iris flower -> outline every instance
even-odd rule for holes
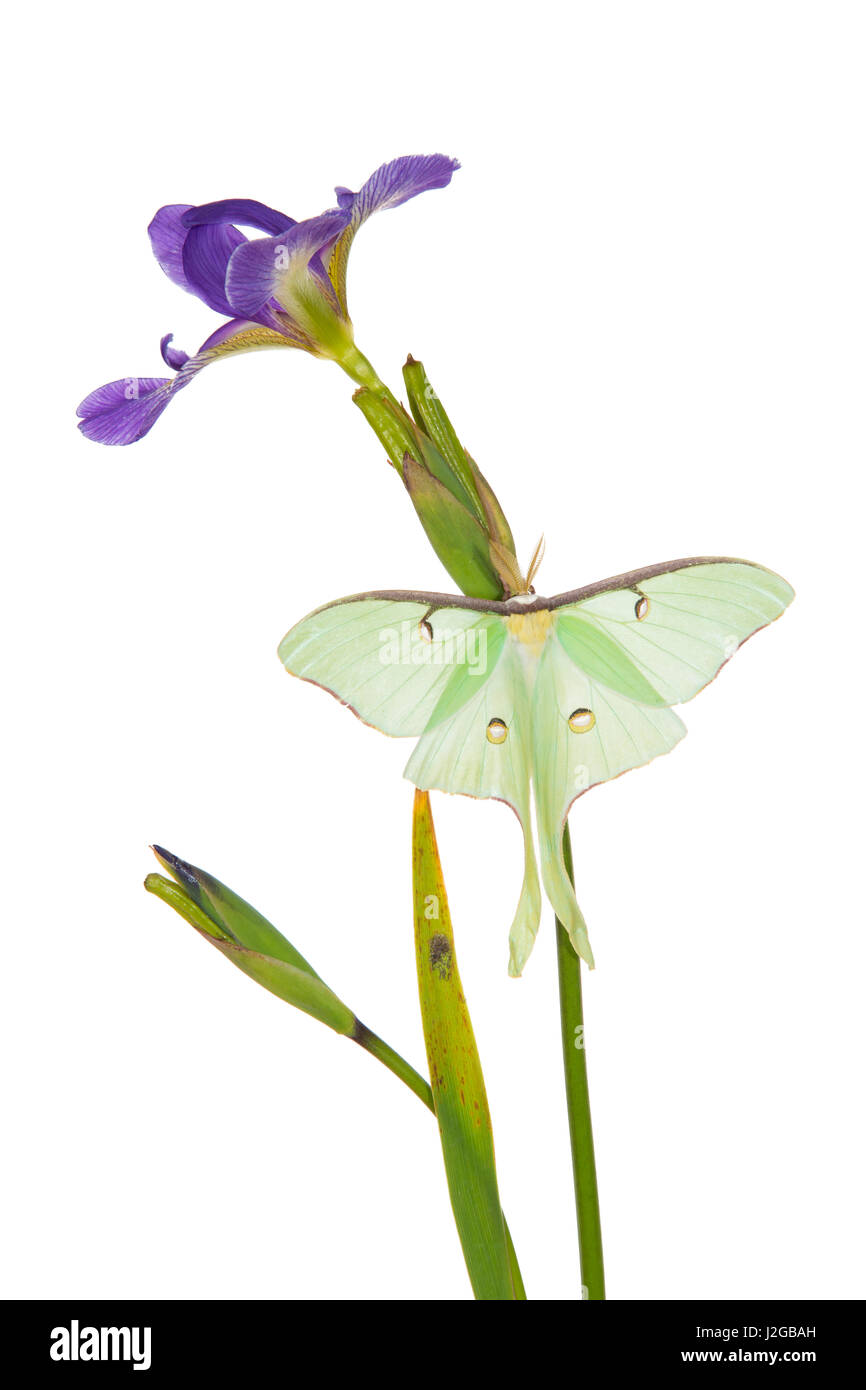
[[[126,445],[146,435],[176,393],[189,383],[205,365],[235,353],[273,347],[293,347],[337,361],[357,383],[382,389],[382,382],[356,345],[346,299],[346,269],[349,250],[358,228],[377,210],[395,207],[426,190],[447,186],[459,162],[437,153],[430,156],[404,156],[380,167],[356,193],[343,187],[336,188],[337,207],[301,222],[254,200],[231,199],[198,206],[175,204],[161,207],[148,228],[155,257],[170,279],[226,318],[192,357],[172,346],[172,334],[161,339],[162,358],[175,374],[167,378],[126,377],[109,383],[90,393],[78,407],[79,427],[88,438],[105,444]],[[250,227],[267,235],[250,241],[238,226]]]

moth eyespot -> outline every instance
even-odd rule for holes
[[[650,606],[649,599],[644,595],[640,595],[637,600],[634,607],[635,616],[638,621],[645,619],[649,612]]]
[[[590,731],[594,726],[596,721],[594,713],[590,710],[585,708],[578,708],[569,716],[568,723],[571,730],[576,733],[581,733]]]
[[[423,618],[419,621],[418,628],[419,636],[424,642],[432,643],[433,639],[433,630],[429,621]]]
[[[496,745],[504,743],[508,734],[508,728],[504,721],[498,718],[494,718],[489,721],[486,732],[486,737],[490,743]]]

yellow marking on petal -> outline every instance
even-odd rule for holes
[[[339,361],[354,348],[353,327],[332,284],[336,299],[332,300],[328,291],[308,268],[308,263],[301,255],[292,255],[285,267],[280,267],[280,274],[274,286],[273,296],[303,335],[308,345],[307,350],[317,356]]]
[[[206,362],[214,361],[233,353],[275,347],[290,347],[296,345],[280,333],[262,326],[254,326],[247,330],[242,330],[221,343],[207,349],[202,355]]]
[[[347,264],[349,251],[354,237],[356,228],[350,223],[337,239],[332,249],[327,269],[328,276],[333,286],[343,312],[348,318],[347,291]]]

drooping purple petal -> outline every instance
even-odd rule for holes
[[[105,384],[89,394],[78,407],[79,428],[90,440],[111,445],[127,445],[143,437],[151,428],[167,405],[180,378],[162,379],[128,377]]]
[[[186,386],[202,368],[224,356],[263,348],[304,346],[288,335],[274,331],[257,322],[234,319],[223,324],[209,336],[192,357],[170,346],[172,335],[166,335],[160,344],[164,359],[171,366],[177,365],[177,373],[173,378],[163,379],[127,377],[107,384],[90,393],[78,406],[79,428],[88,438],[104,444],[125,445],[135,442],[147,434],[175,394]]]
[[[189,230],[182,221],[183,215],[190,210],[190,204],[165,205],[157,211],[148,228],[150,238],[155,257],[163,270],[173,282],[186,290],[190,289],[183,267],[183,248]]]
[[[285,214],[255,200],[243,199],[229,199],[187,208],[183,220],[186,227],[217,224],[231,224],[251,226],[270,235],[277,235],[295,225],[296,221]]]
[[[271,298],[280,299],[280,288],[293,263],[302,262],[307,267],[314,256],[326,255],[336,239],[347,225],[348,213],[340,210],[332,210],[318,217],[298,223],[280,235],[248,242],[234,250],[226,278],[226,295],[234,311],[249,318],[255,317]],[[283,307],[291,314],[291,304],[286,303]]]
[[[336,191],[340,207],[351,211],[353,225],[357,227],[376,211],[395,207],[425,191],[446,186],[459,166],[458,160],[440,154],[425,156],[402,156],[379,167],[354,196],[348,189],[340,187]]]

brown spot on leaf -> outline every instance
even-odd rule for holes
[[[451,978],[453,964],[453,955],[450,940],[444,934],[437,934],[431,937],[429,944],[429,958],[431,967],[443,981]]]

